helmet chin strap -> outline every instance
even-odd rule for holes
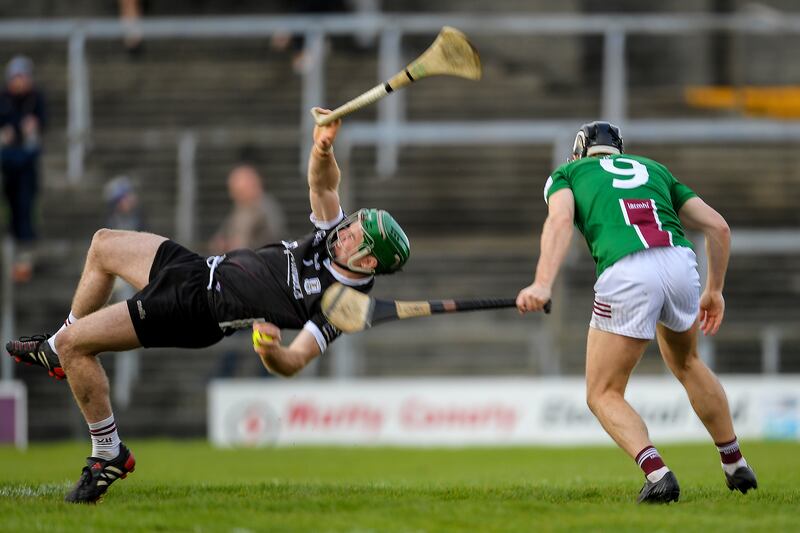
[[[339,266],[351,272],[355,273],[371,275],[375,273],[374,269],[368,269],[357,265],[354,263],[370,254],[371,251],[367,248],[362,248],[350,257],[345,264],[335,258],[332,260]]]

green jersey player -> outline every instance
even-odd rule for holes
[[[676,246],[693,247],[686,238],[676,212],[688,199],[697,196],[693,191],[676,180],[663,165],[643,157],[623,154],[583,158],[559,167],[548,180],[545,189],[545,198],[564,188],[570,188],[575,198],[575,224],[585,237],[597,266],[597,276],[622,257],[651,247]]]
[[[663,503],[679,500],[679,484],[651,442],[644,422],[623,396],[629,377],[650,341],[656,336],[663,359],[685,388],[694,409],[718,447],[728,488],[745,493],[758,485],[754,474],[740,452],[724,390],[710,369],[698,357],[697,343],[698,329],[711,336],[717,332],[724,315],[723,285],[729,256],[730,230],[723,217],[673,176],[664,165],[643,157],[625,154],[619,128],[607,122],[593,122],[582,126],[576,136],[571,159],[548,178],[543,192],[549,207],[541,238],[541,252],[533,283],[520,291],[516,303],[520,312],[540,311],[551,296],[551,289],[571,241],[574,225],[583,235],[597,266],[597,280],[588,337],[586,372],[588,405],[609,435],[634,459],[647,477],[638,497],[638,502]],[[705,235],[709,272],[702,296],[695,254],[683,228],[698,230]]]

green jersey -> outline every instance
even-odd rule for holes
[[[647,158],[626,154],[584,158],[562,165],[548,179],[544,189],[545,202],[556,191],[566,188],[572,189],[575,200],[575,224],[586,240],[597,267],[597,276],[622,257],[647,248],[662,246],[693,246],[685,236],[677,214],[682,205],[697,194],[678,181],[665,166]]]

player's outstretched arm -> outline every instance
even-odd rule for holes
[[[320,354],[320,349],[313,335],[303,329],[289,346],[281,346],[280,328],[270,323],[255,323],[253,327],[253,349],[259,356],[266,369],[271,373],[287,377],[291,377],[301,370]]]
[[[725,306],[722,294],[729,259],[730,247],[730,229],[724,218],[715,210],[698,197],[694,197],[684,203],[679,212],[681,222],[685,228],[700,231],[705,235],[708,270],[705,288],[700,300],[700,313],[701,329],[705,335],[716,334],[723,319]]]
[[[551,298],[553,285],[572,240],[574,220],[574,197],[571,189],[561,189],[550,196],[548,203],[548,216],[544,224],[541,237],[540,256],[537,265],[534,282],[520,291],[516,301],[518,310],[522,313],[529,311],[540,311]]]
[[[330,221],[336,219],[340,212],[340,201],[338,191],[341,173],[333,153],[333,144],[341,124],[341,120],[337,120],[326,126],[315,126],[313,133],[313,145],[309,157],[308,172],[309,197],[313,214],[319,221]],[[322,114],[330,114],[329,110],[314,108]]]

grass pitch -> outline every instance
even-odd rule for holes
[[[457,531],[502,532],[523,531],[797,531],[800,526],[800,443],[743,442],[744,453],[756,470],[761,488],[746,495],[728,492],[713,445],[666,445],[659,448],[682,485],[681,502],[667,506],[638,506],[633,503],[644,478],[634,463],[615,447],[573,448],[480,448],[458,449],[339,448],[301,448],[217,450],[203,442],[131,441],[138,469],[126,479],[116,482],[98,506],[62,504],[63,495],[77,478],[89,445],[85,443],[35,445],[25,452],[0,447],[0,531],[182,531],[203,532],[292,531],[407,531],[424,532]]]

